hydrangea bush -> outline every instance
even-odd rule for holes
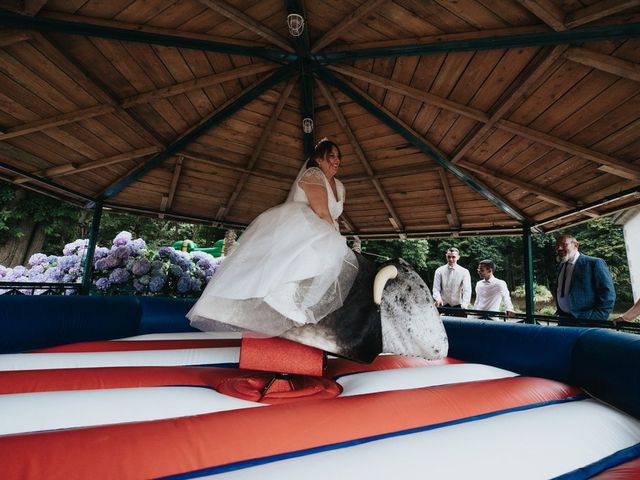
[[[207,253],[196,251],[189,253],[176,250],[171,247],[163,247],[157,252],[148,249],[143,238],[133,239],[131,233],[123,231],[115,237],[110,248],[104,247],[96,247],[94,258],[93,286],[96,291],[103,294],[131,294],[167,296],[198,296],[223,260]],[[48,256],[41,253],[34,254],[28,261],[30,268],[22,266],[11,268],[0,266],[0,282],[67,283],[82,283],[83,266],[88,240],[80,239],[65,245],[62,256]]]

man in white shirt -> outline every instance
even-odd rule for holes
[[[512,317],[515,313],[507,286],[506,282],[494,277],[495,265],[492,260],[484,260],[479,263],[477,271],[481,279],[477,283],[475,289],[476,297],[474,309],[484,311],[499,311],[502,303],[505,305],[505,312],[508,317]]]
[[[458,248],[452,247],[447,250],[446,254],[447,264],[440,267],[435,271],[433,286],[433,297],[437,307],[446,307],[462,309],[467,308],[471,299],[471,281],[469,271],[457,264],[460,255]],[[461,314],[452,316],[466,316],[463,312]]]

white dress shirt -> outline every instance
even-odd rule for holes
[[[556,293],[557,306],[564,312],[570,312],[569,298],[568,294],[570,291],[572,276],[576,263],[579,257],[580,253],[576,252],[573,257],[566,260],[565,265],[561,264],[561,270],[558,279],[558,283]],[[566,276],[565,295],[563,298],[561,290],[565,275]]]
[[[500,311],[501,302],[505,304],[505,311],[515,311],[511,301],[510,294],[506,282],[491,275],[489,280],[482,280],[478,281],[475,288],[476,298],[474,308],[475,310],[490,311]]]
[[[471,298],[471,283],[470,274],[468,270],[456,264],[452,268],[447,264],[437,268],[434,276],[433,291],[433,296],[434,300],[443,302],[443,304],[454,306],[461,305],[464,309],[469,305]]]

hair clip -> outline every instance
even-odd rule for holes
[[[323,137],[322,139],[318,141],[314,147],[314,149],[317,149],[323,142],[327,142],[329,141],[328,137]]]

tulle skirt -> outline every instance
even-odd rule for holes
[[[330,313],[341,307],[357,275],[357,261],[354,254],[348,247],[345,239],[330,225],[318,217],[305,202],[287,202],[265,212],[255,219],[240,238],[236,250],[227,257],[212,278],[198,301],[187,315],[194,327],[204,331],[220,330],[219,322],[244,329],[276,336],[298,325],[316,323]]]

